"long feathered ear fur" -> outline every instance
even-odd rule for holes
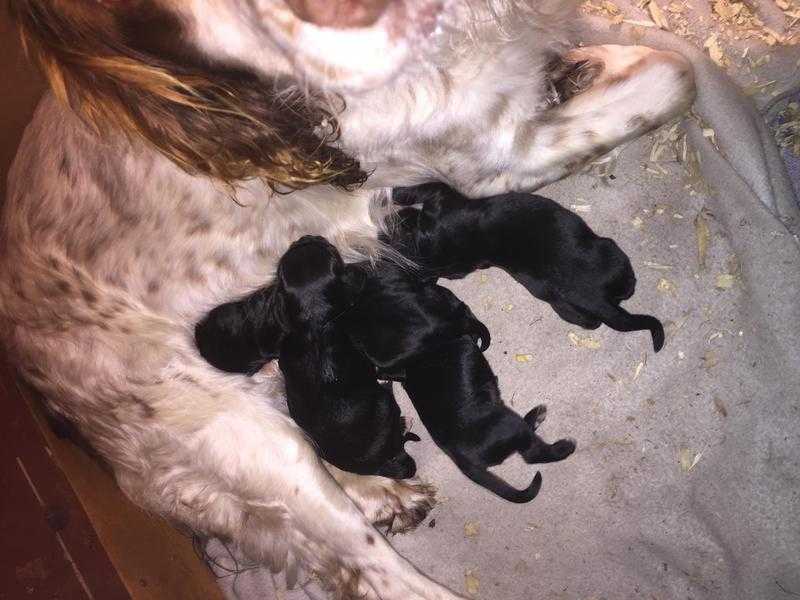
[[[259,178],[275,189],[297,189],[324,182],[348,189],[362,183],[367,178],[357,162],[334,146],[339,131],[333,109],[320,93],[300,87],[293,81],[263,81],[250,72],[212,65],[189,47],[181,47],[182,22],[152,0],[127,0],[123,2],[99,2],[95,0],[9,0],[9,12],[17,23],[28,55],[39,64],[56,95],[97,131],[115,126],[130,135],[147,141],[189,173],[207,175],[232,185],[243,179]]]

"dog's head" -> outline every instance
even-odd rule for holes
[[[288,332],[303,323],[318,325],[330,320],[346,309],[346,287],[343,277],[345,266],[342,258],[337,249],[324,238],[317,236],[304,236],[293,243],[278,263],[273,299],[273,317]]]
[[[443,0],[14,0],[8,4],[29,55],[38,62],[57,96],[97,130],[120,129],[135,138],[144,139],[186,171],[206,175],[230,183],[256,177],[275,187],[296,189],[323,182],[347,188],[363,183],[367,174],[335,145],[339,133],[336,116],[342,109],[341,92],[356,92],[383,84],[401,69],[415,46],[435,27]]]

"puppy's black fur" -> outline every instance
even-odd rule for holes
[[[538,471],[529,486],[523,490],[517,490],[489,471],[488,467],[500,464],[515,451],[528,463],[540,463],[560,461],[572,454],[576,447],[573,441],[564,439],[551,444],[545,443],[534,431],[545,415],[545,406],[536,406],[523,419],[503,403],[497,384],[497,379],[485,358],[469,337],[463,337],[439,348],[439,350],[408,366],[402,383],[423,422],[438,446],[444,450],[467,477],[505,499],[517,503],[528,502],[536,496],[541,486],[541,475]]]
[[[533,500],[542,484],[539,472],[525,490],[517,490],[486,469],[500,463],[513,453],[518,451],[527,462],[550,462],[564,459],[576,449],[573,441],[561,440],[549,446],[533,432],[544,407],[539,407],[530,413],[527,422],[503,404],[494,374],[481,352],[490,343],[488,331],[474,316],[468,307],[447,290],[431,282],[425,283],[394,265],[382,264],[374,271],[363,265],[352,265],[349,270],[367,272],[357,301],[346,316],[348,330],[355,343],[381,370],[386,377],[401,380],[424,424],[439,447],[447,453],[467,477],[507,500],[520,503]]]
[[[374,267],[365,263],[358,263],[347,266],[350,282],[358,281],[358,299],[351,310],[345,316],[346,328],[355,345],[367,355],[385,377],[392,378],[393,373],[401,372],[404,365],[426,352],[433,352],[441,345],[468,333],[484,351],[492,341],[488,329],[473,314],[469,307],[446,288],[424,280],[392,263],[381,261]]]
[[[403,205],[422,204],[422,209],[404,208],[391,218],[390,234],[385,240],[407,257],[423,266],[432,277],[459,278],[477,269],[496,266],[504,269],[536,297],[549,303],[560,317],[569,322],[588,329],[598,328],[602,322],[619,331],[650,330],[655,351],[660,350],[664,342],[663,326],[654,316],[629,313],[618,304],[631,297],[635,289],[636,279],[629,259],[613,240],[597,236],[580,217],[548,199],[530,194],[512,193],[481,199],[468,199],[444,184],[435,183],[409,188],[398,188],[393,191],[393,201]]]
[[[404,442],[416,436],[404,435],[404,423],[390,387],[377,383],[375,368],[363,354],[355,348],[346,333],[341,318],[352,305],[354,295],[361,286],[357,271],[346,275],[344,262],[337,250],[322,237],[305,236],[293,244],[279,262],[273,307],[274,318],[280,324],[285,336],[280,348],[279,363],[285,379],[290,414],[318,445],[322,456],[340,468],[360,474],[376,474],[394,478],[407,478],[415,475],[416,465],[404,449]]]
[[[283,334],[282,330],[271,316],[274,287],[270,286],[258,290],[249,296],[237,302],[226,303],[213,309],[195,328],[195,340],[201,355],[212,365],[224,371],[253,375],[268,362],[276,358]]]
[[[279,261],[275,285],[263,307],[269,309],[260,323],[271,332],[277,327],[282,333],[273,339],[280,339],[279,364],[284,376],[290,415],[316,443],[322,457],[343,470],[361,474],[372,474],[401,479],[412,477],[416,471],[415,461],[404,450],[404,441],[418,439],[414,434],[404,434],[404,423],[390,386],[377,383],[375,368],[365,356],[355,348],[343,328],[341,317],[353,302],[352,292],[358,289],[357,273],[345,274],[345,266],[337,250],[322,237],[305,236],[293,244]],[[239,358],[243,364],[250,364],[256,354],[260,357],[274,353],[272,348],[242,343],[241,347],[253,352],[249,357],[245,351]],[[255,331],[251,337],[256,340],[264,339],[264,331]],[[226,326],[233,320],[223,321],[223,331],[236,330]],[[242,309],[241,305],[227,310]],[[211,324],[203,331],[209,333]]]

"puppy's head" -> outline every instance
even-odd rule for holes
[[[396,426],[389,431],[384,441],[385,445],[382,455],[391,457],[382,464],[375,474],[394,479],[407,479],[415,476],[417,467],[415,461],[405,450],[405,443],[410,442],[419,442],[421,437],[407,430],[407,422],[405,417],[399,416],[399,409],[395,403],[392,408],[396,415],[394,419],[387,419],[387,422],[393,422]],[[382,386],[387,390],[391,390],[391,383],[386,383]]]
[[[380,467],[376,474],[382,476],[394,479],[408,479],[412,477],[416,474],[416,464],[413,458],[403,449],[401,452],[385,463]]]
[[[288,330],[298,325],[298,321],[323,322],[342,310],[344,284],[342,278],[344,271],[344,263],[338,251],[330,242],[319,236],[304,236],[292,244],[278,263],[274,306],[275,318]]]

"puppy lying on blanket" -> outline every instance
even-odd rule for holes
[[[278,353],[286,382],[290,413],[320,446],[323,456],[344,469],[376,472],[391,477],[404,477],[413,461],[402,449],[402,442],[413,437],[400,435],[399,412],[390,393],[375,382],[375,374],[344,337],[343,332],[387,377],[402,380],[423,421],[437,443],[470,479],[512,502],[527,502],[535,497],[542,483],[538,473],[526,490],[517,490],[486,470],[518,451],[529,463],[562,460],[576,448],[568,439],[548,445],[533,433],[544,414],[544,407],[536,407],[524,420],[502,404],[495,376],[481,353],[490,343],[489,331],[453,293],[384,261],[375,268],[363,263],[345,267],[336,249],[320,238],[305,237],[295,243],[279,262],[277,285],[266,288],[241,301],[218,307],[196,328],[198,347],[214,352],[204,354],[214,365],[229,343],[235,358],[221,359],[224,365],[238,364],[244,373]],[[360,437],[378,431],[376,442]],[[381,414],[392,426],[377,421]],[[368,410],[371,401],[376,403],[375,412]],[[373,469],[390,455],[389,462]]]
[[[422,421],[439,447],[446,452],[468,478],[507,500],[519,503],[530,501],[536,496],[541,485],[541,476],[538,472],[525,490],[517,490],[487,470],[517,451],[529,463],[553,462],[564,459],[574,451],[575,443],[569,440],[561,440],[551,445],[544,442],[534,432],[544,415],[544,406],[536,407],[523,419],[503,404],[494,373],[480,351],[489,345],[488,332],[467,307],[448,290],[432,283],[425,283],[413,275],[391,264],[381,264],[374,271],[365,265],[351,265],[347,269],[367,275],[356,279],[363,282],[357,301],[344,317],[349,332],[356,345],[378,366],[385,376],[402,382]]]
[[[434,183],[408,188],[396,188],[393,192],[393,202],[403,205],[422,204],[422,209],[405,208],[392,217],[391,234],[383,240],[423,267],[434,277],[459,278],[477,269],[496,266],[504,269],[536,297],[549,303],[562,319],[588,329],[595,329],[603,323],[618,331],[650,330],[656,353],[664,344],[663,326],[655,317],[629,313],[618,304],[631,297],[635,289],[636,279],[629,259],[613,240],[597,236],[580,217],[548,199],[530,194],[512,193],[477,200],[469,199],[444,184]]]
[[[412,434],[404,434],[404,423],[390,387],[378,384],[374,366],[352,345],[339,319],[352,303],[351,290],[343,277],[344,264],[337,250],[322,237],[305,236],[293,244],[280,260],[269,313],[284,333],[280,338],[279,364],[285,380],[288,405],[291,416],[316,443],[323,458],[342,469],[359,474],[375,474],[398,479],[410,478],[417,472],[414,461],[404,450],[405,441],[418,438]]]

